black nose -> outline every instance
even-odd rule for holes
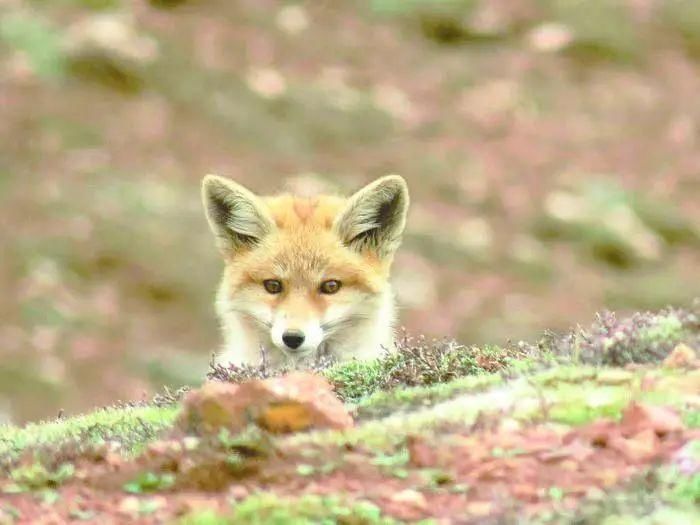
[[[285,345],[291,349],[296,349],[303,344],[305,338],[303,333],[295,331],[287,331],[282,335],[282,339]]]

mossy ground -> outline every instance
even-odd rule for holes
[[[355,418],[355,427],[342,431],[319,430],[275,437],[252,427],[243,435],[218,435],[210,439],[173,437],[170,430],[178,412],[177,395],[159,396],[154,403],[102,409],[89,414],[19,427],[0,426],[1,485],[16,513],[31,517],[36,501],[49,499],[57,514],[75,512],[65,501],[78,489],[96,497],[97,486],[116,513],[122,505],[144,522],[174,516],[175,503],[185,505],[201,487],[215,493],[211,505],[185,512],[181,523],[389,523],[427,519],[454,505],[475,518],[485,509],[506,522],[517,514],[519,504],[526,506],[531,523],[563,523],[579,515],[584,524],[603,516],[638,516],[622,504],[643,496],[654,502],[654,515],[694,517],[691,503],[698,501],[697,473],[686,473],[688,461],[674,464],[671,453],[682,445],[693,451],[700,419],[696,400],[700,389],[700,368],[664,368],[650,359],[651,348],[656,359],[663,359],[676,343],[697,341],[697,312],[672,310],[612,321],[610,316],[601,316],[592,328],[561,336],[549,336],[536,345],[521,343],[510,348],[468,348],[446,341],[399,346],[397,352],[372,362],[337,364],[317,370],[329,379]],[[541,487],[532,493],[538,506],[522,501],[511,509],[482,500],[488,481],[467,482],[471,473],[491,461],[518,466],[513,475],[525,475],[529,448],[541,438],[561,448],[560,436],[604,419],[616,422],[631,403],[662,407],[680,414],[687,430],[665,445],[662,464],[641,460],[611,468],[614,494],[603,498],[593,477],[585,478],[591,485],[584,495],[565,483]],[[215,379],[238,381],[275,374],[264,368],[212,369]],[[594,452],[593,461],[620,461],[604,452]],[[464,467],[465,445],[478,463]],[[629,481],[650,476],[655,483],[637,486]],[[417,449],[433,459],[416,459]],[[546,460],[548,477],[558,479]],[[231,497],[225,487],[244,491]],[[626,366],[615,366],[623,355]],[[369,486],[385,487],[375,493]]]

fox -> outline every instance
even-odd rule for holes
[[[262,360],[270,366],[298,368],[322,356],[338,362],[354,359],[369,360],[393,350],[397,309],[390,279],[390,272],[395,253],[402,241],[409,204],[409,192],[405,181],[400,175],[387,175],[372,182],[350,196],[323,195],[304,197],[287,194],[259,196],[233,180],[217,175],[206,175],[202,181],[202,197],[206,217],[224,264],[222,277],[216,294],[215,307],[223,336],[223,345],[213,360],[222,365],[255,365]]]

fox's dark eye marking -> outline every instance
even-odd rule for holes
[[[321,283],[320,288],[320,292],[324,294],[334,294],[338,292],[341,287],[341,282],[337,280],[328,280]]]
[[[263,281],[263,285],[266,291],[271,294],[278,294],[282,292],[283,287],[281,281],[274,279],[268,279]]]

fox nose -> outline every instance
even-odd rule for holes
[[[301,346],[304,341],[305,337],[303,333],[298,331],[288,331],[283,333],[282,340],[286,346],[292,349],[296,349]]]

